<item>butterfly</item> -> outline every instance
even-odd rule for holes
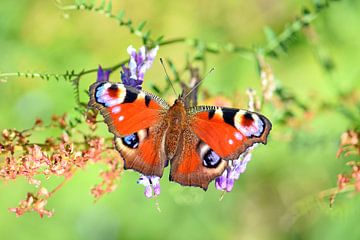
[[[89,106],[100,111],[104,118],[110,132],[114,134],[116,149],[124,160],[124,168],[134,170],[148,176],[157,176],[162,177],[164,169],[170,163],[170,174],[169,179],[185,186],[193,186],[200,187],[206,190],[210,182],[223,173],[228,164],[228,160],[235,160],[250,147],[256,143],[266,144],[268,135],[272,126],[270,121],[264,116],[258,113],[240,109],[212,106],[205,106],[185,107],[185,100],[180,95],[171,106],[165,100],[151,93],[124,84],[101,81],[91,85],[89,91],[90,98]]]

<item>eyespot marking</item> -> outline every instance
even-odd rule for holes
[[[198,147],[199,155],[203,165],[204,166],[208,168],[215,168],[221,163],[221,159],[220,156],[215,153],[208,145],[203,142],[200,141]]]
[[[123,102],[124,98],[126,94],[126,90],[124,86],[121,84],[114,84],[107,82],[100,84],[95,90],[95,99],[97,103],[101,104],[106,107],[112,107]]]
[[[117,98],[119,94],[119,89],[117,85],[118,84],[112,84],[108,89],[108,93],[111,98]]]
[[[128,135],[126,136],[121,138],[123,144],[128,147],[134,149],[138,147],[139,145],[139,138],[137,133],[132,133],[134,134]]]
[[[206,167],[211,168],[215,168],[220,164],[221,160],[220,156],[215,153],[212,149],[209,149],[205,154],[202,159],[203,161],[203,165]]]
[[[254,121],[254,119],[251,113],[247,112],[242,116],[242,117],[241,121],[242,125],[247,126],[253,125],[252,124]]]

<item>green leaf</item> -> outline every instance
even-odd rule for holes
[[[305,6],[302,10],[302,12],[303,16],[311,14],[311,11],[307,8]]]
[[[279,42],[279,45],[282,51],[283,50],[285,52],[287,52],[288,48],[285,42],[286,41],[283,41]]]
[[[91,0],[88,4],[88,9],[92,10],[94,8],[96,1],[97,0]]]
[[[122,20],[125,15],[125,11],[123,10],[122,10],[117,14],[116,19],[120,22],[122,22]]]
[[[159,36],[154,42],[155,42],[155,46],[156,45],[160,44],[164,37],[164,35]]]
[[[96,7],[96,11],[99,11],[104,10],[106,4],[105,0],[102,0],[101,3],[97,9]]]
[[[86,0],[76,0],[75,3],[75,5],[80,6],[86,4]]]
[[[267,27],[264,27],[264,33],[268,43],[278,42],[276,33],[269,27],[265,26]]]
[[[146,21],[143,21],[138,25],[137,30],[138,31],[140,31],[140,33],[146,24]]]
[[[293,31],[297,31],[301,30],[302,26],[303,28],[303,24],[300,20],[296,20],[292,25],[292,29]]]
[[[216,43],[211,43],[209,44],[208,44],[206,49],[208,52],[215,53],[219,53],[220,49],[219,45]],[[234,49],[233,47],[232,49]]]
[[[174,76],[175,77],[175,81],[179,81],[180,80],[179,73],[178,73],[174,64],[170,59],[166,59],[167,62],[170,68],[170,69]]]
[[[153,84],[151,87],[157,94],[161,94],[161,90],[160,90],[158,86],[157,88],[157,86]]]
[[[111,14],[112,12],[112,1],[110,0],[108,3],[107,7],[106,8],[106,13]]]
[[[194,61],[203,61],[204,60],[204,56],[203,53],[197,53],[194,58]]]
[[[356,122],[357,118],[355,114],[349,109],[344,106],[342,106],[340,105],[337,110],[341,114],[345,117],[352,122]]]
[[[144,39],[148,40],[151,34],[151,30],[147,30],[149,31],[146,31],[143,37]]]

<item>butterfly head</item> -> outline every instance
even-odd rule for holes
[[[185,123],[186,114],[186,110],[185,103],[183,99],[179,97],[179,98],[175,100],[173,105],[170,108],[167,115],[169,117],[170,121],[170,122],[177,123]],[[177,125],[176,123],[175,125]]]
[[[174,102],[173,106],[182,107],[180,106],[185,107],[185,102],[181,95],[178,96],[178,97]]]

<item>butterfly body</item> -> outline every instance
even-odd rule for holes
[[[171,107],[162,99],[150,93],[118,83],[102,82],[96,82],[90,88],[90,97],[89,106],[98,109],[104,117],[110,131],[114,134],[116,147],[124,160],[125,169],[132,169],[146,175],[162,176],[164,167],[170,163],[170,180],[174,181],[187,186],[197,186],[206,190],[210,181],[221,175],[227,166],[229,160],[236,159],[255,143],[265,143],[271,127],[270,121],[265,117],[257,113],[239,109],[208,106],[185,107],[184,101],[180,96]]]
[[[167,122],[167,128],[165,132],[165,151],[167,159],[172,159],[175,155],[180,142],[183,140],[182,137],[188,121],[183,101],[179,99],[169,108],[163,120]]]

